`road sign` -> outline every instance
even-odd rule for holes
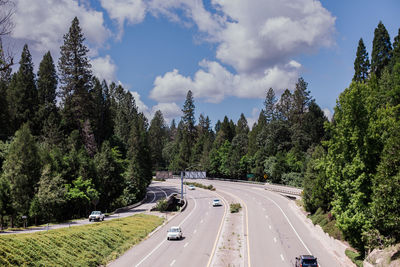
[[[267,179],[268,175],[266,174],[264,174],[264,179]]]

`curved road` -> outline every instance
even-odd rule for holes
[[[193,190],[187,192],[188,205],[186,210],[182,213],[179,213],[157,231],[148,239],[135,246],[115,261],[109,264],[109,266],[189,266],[208,266],[215,250],[215,244],[220,234],[223,220],[227,212],[227,206],[216,207],[212,207],[212,199],[216,197],[216,193],[205,190]],[[166,231],[172,226],[180,226],[183,230],[183,240],[166,240]],[[178,189],[178,183],[172,184],[165,182],[161,186],[176,186]]]
[[[187,192],[188,202],[187,210],[179,214],[145,241],[134,247],[121,257],[109,265],[112,266],[229,266],[294,266],[295,257],[301,254],[312,254],[318,258],[319,266],[327,267],[332,266],[351,266],[348,261],[326,247],[319,237],[305,223],[299,216],[295,214],[290,206],[291,200],[276,193],[264,190],[264,185],[244,184],[202,179],[196,181],[207,185],[211,184],[218,189],[214,192],[200,189]],[[224,245],[231,237],[220,233],[230,231],[233,223],[228,220],[234,220],[226,213],[229,203],[240,202],[243,208],[241,212],[243,220],[236,219],[235,223],[241,224],[239,228],[241,232],[236,235],[244,237],[239,247],[240,253],[239,260],[232,260],[231,265],[227,265],[226,259],[218,259],[224,255],[223,250],[227,250]],[[182,227],[185,239],[180,241],[166,241],[166,230],[173,225],[178,225]],[[166,182],[159,184],[159,188],[172,187],[179,188],[180,181],[176,179],[171,179]],[[224,203],[223,207],[211,208],[211,202],[214,197],[222,198]]]

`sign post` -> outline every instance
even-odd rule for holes
[[[181,171],[181,200],[182,202],[184,198],[183,193],[183,171]]]

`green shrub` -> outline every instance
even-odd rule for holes
[[[66,228],[27,234],[6,235],[0,236],[0,266],[93,266],[106,265],[106,263],[116,258],[128,249],[143,239],[152,231],[163,222],[162,218],[150,215],[139,214],[134,216],[81,226]]]
[[[363,267],[363,259],[361,255],[357,252],[353,251],[349,249],[346,249],[345,252],[346,256],[351,259],[353,263],[354,263],[359,267]]]
[[[230,211],[231,213],[235,213],[239,212],[242,207],[241,207],[240,203],[233,203],[231,204],[230,205]]]
[[[168,206],[168,203],[166,199],[162,199],[158,201],[156,206],[155,206],[154,210],[162,212],[167,210]]]

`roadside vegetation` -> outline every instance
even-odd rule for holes
[[[363,267],[363,257],[359,254],[361,253],[348,249],[346,249],[345,252],[346,256],[351,259],[353,263],[357,265],[359,267]]]
[[[76,17],[64,37],[58,64],[54,64],[50,51],[45,54],[36,74],[28,46],[23,47],[18,69],[12,70],[0,48],[0,227],[20,227],[23,223],[22,216],[27,216],[28,225],[62,221],[84,217],[93,209],[108,211],[137,202],[143,198],[156,170],[180,171],[194,165],[211,177],[251,180],[303,187],[304,206],[314,219],[334,235],[338,235],[333,225],[338,226],[343,238],[363,255],[376,249],[386,247],[400,242],[400,75],[400,30],[393,43],[382,21],[375,29],[370,58],[363,40],[359,41],[354,63],[354,76],[348,87],[339,95],[333,116],[329,121],[308,88],[308,83],[300,76],[293,87],[276,96],[274,88],[266,88],[265,99],[257,121],[250,128],[243,112],[236,122],[226,116],[212,125],[210,118],[204,114],[195,119],[195,105],[192,91],[188,89],[180,121],[167,125],[161,111],[156,111],[151,120],[138,110],[133,95],[118,84],[101,81],[92,74],[83,32]],[[215,190],[214,186],[191,183],[198,187]]]
[[[322,209],[318,209],[314,214],[309,215],[309,217],[312,221],[314,225],[316,224],[320,225],[324,232],[328,233],[331,236],[336,239],[340,240],[344,240],[343,235],[340,230],[336,225],[336,221],[332,215],[331,213],[324,213]]]
[[[233,213],[238,213],[241,209],[242,208],[240,204],[241,203],[233,203],[231,204],[230,205],[230,212]]]
[[[115,259],[125,251],[142,240],[152,231],[163,222],[162,218],[156,216],[139,214],[134,216],[81,226],[66,228],[31,234],[5,235],[0,235],[0,266],[95,266],[104,265],[111,260]]]
[[[200,183],[194,182],[186,182],[183,184],[189,185],[193,185],[193,186],[209,190],[214,191],[216,190],[214,186],[210,184],[211,185],[204,185]]]

